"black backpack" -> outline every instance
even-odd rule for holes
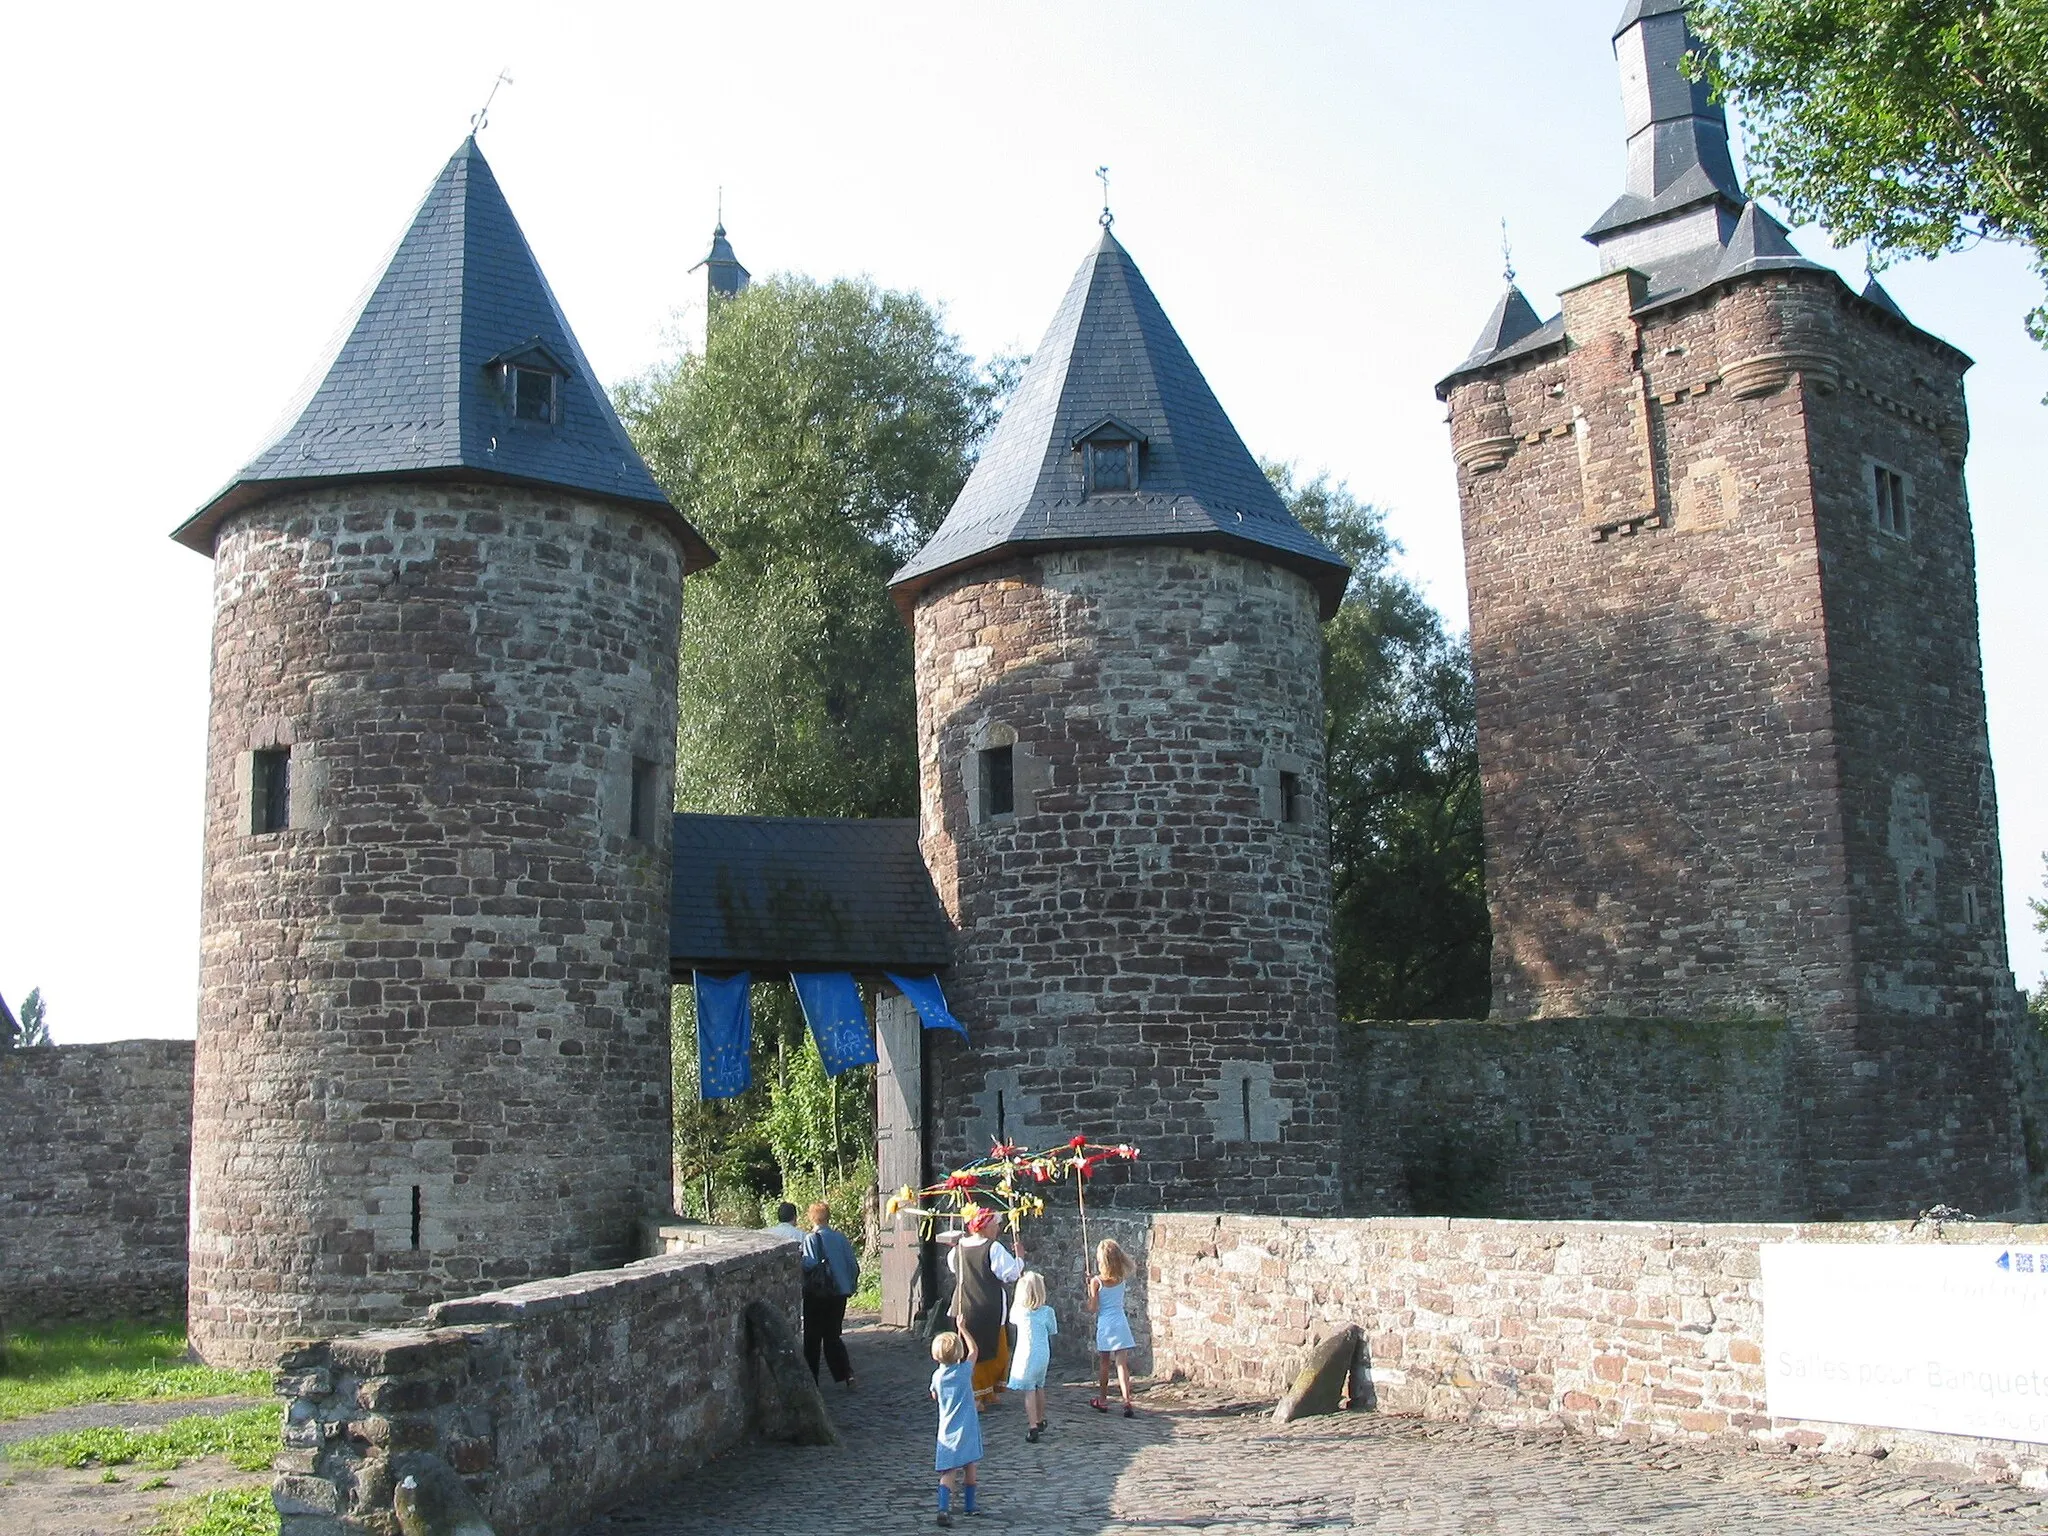
[[[825,1256],[820,1233],[814,1233],[804,1238],[803,1249],[805,1264],[802,1275],[802,1293],[805,1299],[836,1299],[842,1294],[839,1290],[830,1265]]]

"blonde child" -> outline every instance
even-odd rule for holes
[[[1027,1441],[1037,1442],[1046,1426],[1044,1385],[1050,1358],[1050,1339],[1058,1331],[1055,1311],[1047,1302],[1047,1287],[1043,1275],[1035,1271],[1024,1272],[1017,1285],[1011,1312],[1017,1331],[1017,1345],[1008,1380],[1009,1388],[1023,1391],[1027,1418]]]
[[[976,1513],[976,1470],[983,1448],[972,1378],[977,1352],[972,1336],[948,1331],[935,1336],[930,1350],[937,1367],[931,1379],[930,1394],[938,1406],[936,1469],[939,1474],[936,1524],[948,1528],[952,1523],[950,1509],[953,1487],[962,1484],[962,1511],[968,1514]]]
[[[1128,1355],[1136,1343],[1125,1310],[1125,1285],[1132,1268],[1130,1259],[1113,1239],[1103,1239],[1096,1248],[1096,1273],[1089,1278],[1090,1307],[1096,1311],[1096,1347],[1098,1358],[1098,1394],[1090,1403],[1099,1412],[1108,1413],[1107,1391],[1110,1366],[1114,1356],[1124,1417],[1134,1417]]]

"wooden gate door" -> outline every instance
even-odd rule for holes
[[[923,1034],[921,1018],[907,999],[893,991],[876,999],[875,1014],[878,1063],[876,1076],[876,1176],[885,1204],[889,1195],[906,1185],[916,1189],[925,1183],[922,1064]],[[914,1223],[907,1232],[885,1217],[880,1232],[882,1271],[882,1322],[889,1326],[909,1328],[922,1304],[920,1290],[922,1235]]]

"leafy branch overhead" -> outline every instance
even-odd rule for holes
[[[1896,255],[1935,256],[1987,238],[2028,247],[2037,273],[2048,283],[2048,0],[1697,0],[1687,18],[1708,47],[1692,67],[1741,110],[1752,187],[1779,200],[1796,220],[1820,222],[1837,242],[1867,241],[1877,263]],[[2048,302],[2028,315],[2029,332],[2048,346]]]

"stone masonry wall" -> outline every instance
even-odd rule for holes
[[[214,550],[216,608],[206,821],[191,1259],[191,1337],[209,1362],[267,1365],[281,1340],[407,1320],[436,1300],[632,1258],[637,1221],[670,1209],[667,922],[680,554],[652,518],[565,493],[504,487],[374,482],[287,495],[230,518]],[[290,748],[290,819],[285,831],[251,833],[250,752]],[[642,838],[630,826],[636,759],[652,766]]]
[[[1296,1220],[1192,1213],[1104,1219],[1144,1268],[1131,1305],[1139,1368],[1253,1396],[1278,1397],[1310,1342],[1351,1323],[1363,1331],[1369,1375],[1353,1391],[1379,1409],[1512,1427],[1554,1425],[1609,1438],[1692,1440],[1891,1453],[1960,1463],[1995,1478],[2048,1469],[2048,1445],[1774,1418],[1764,1395],[1765,1308],[1758,1290],[1763,1243],[2048,1242],[2048,1229],[1992,1225],[1698,1225],[1651,1223],[1555,1223],[1434,1219]]]
[[[553,1536],[644,1490],[674,1481],[745,1436],[753,1413],[744,1308],[758,1299],[782,1308],[799,1332],[800,1281],[795,1247],[762,1234],[729,1230],[695,1233],[690,1248],[609,1271],[535,1282],[433,1307],[423,1328],[359,1334],[304,1346],[283,1359],[277,1388],[288,1400],[284,1454],[272,1492],[287,1536],[399,1536],[391,1498],[413,1455],[436,1455],[463,1477],[497,1536]]]
[[[946,991],[972,1042],[929,1036],[933,1164],[952,1167],[1000,1139],[1036,1146],[1076,1134],[1141,1143],[1146,1159],[1129,1172],[1146,1205],[1196,1199],[1241,1209],[1326,1208],[1336,1197],[1335,1029],[1317,598],[1303,577],[1231,554],[1147,546],[1035,555],[980,568],[922,595],[915,614],[923,854],[959,933]],[[1002,745],[1014,753],[1015,815],[985,818],[977,802],[979,752]],[[1298,786],[1298,819],[1282,820],[1282,774]]]
[[[1799,1074],[1793,1035],[1782,1022],[1742,1020],[1701,1023],[1655,1019],[1548,1019],[1532,1021],[1425,1021],[1345,1025],[1341,1037],[1346,1135],[1344,1211],[1354,1215],[1453,1215],[1551,1219],[1759,1221],[1797,1218],[1801,1211]]]
[[[186,1241],[194,1045],[181,1040],[136,1040],[106,1044],[55,1046],[0,1052],[0,1315],[11,1325],[182,1312],[185,1300]]]
[[[1805,1100],[1797,1175],[1804,1215],[1880,1214],[1940,1200],[1990,1214],[2023,1208],[2019,1114],[2010,1092],[2012,997],[1996,890],[1995,796],[1985,744],[1971,543],[1959,467],[1965,438],[1960,355],[1854,297],[1829,273],[1770,273],[1642,312],[1642,278],[1623,269],[1564,294],[1565,343],[1451,388],[1471,601],[1497,1016],[1779,1017],[1795,1030]],[[1871,464],[1890,464],[1909,481],[1910,538],[1876,529]]]

